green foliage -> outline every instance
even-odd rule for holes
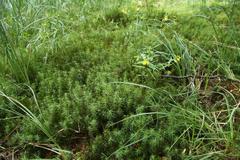
[[[128,21],[129,21],[127,15],[121,11],[117,8],[113,8],[115,9],[111,9],[106,13],[105,18],[107,22],[113,22],[120,25],[126,26]]]
[[[234,1],[222,3],[198,3],[187,13],[171,12],[168,2],[148,1],[121,1],[105,0],[77,1],[73,0],[41,1],[22,1],[10,0],[1,2],[0,50],[0,129],[0,159],[10,151],[17,151],[15,159],[45,158],[68,159],[199,159],[232,159],[240,157],[239,148],[239,102],[240,98],[239,85],[239,67],[240,62],[239,49],[239,4]],[[188,4],[186,8],[190,9],[192,4]],[[164,3],[167,8],[161,7]],[[176,3],[182,5],[183,1]]]

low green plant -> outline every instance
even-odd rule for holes
[[[1,35],[0,54],[0,95],[0,159],[11,151],[14,155],[12,159],[114,159],[235,159],[240,156],[239,135],[239,73],[238,20],[239,15],[237,3],[211,1],[204,3],[200,1],[193,4],[186,1],[157,1],[153,0],[139,1],[93,0],[89,1],[63,0],[24,1],[9,0],[0,2],[1,6]],[[177,10],[173,11],[173,5],[178,5]]]

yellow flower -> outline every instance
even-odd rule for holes
[[[172,74],[173,73],[169,70],[168,69],[165,73],[168,75]]]
[[[175,57],[176,62],[180,62],[181,60],[181,56],[178,56],[177,54],[176,59]]]
[[[143,2],[140,0],[137,1],[137,6],[140,7],[144,6],[143,5]]]
[[[165,15],[163,21],[168,21],[169,20],[167,15]]]
[[[127,14],[128,12],[127,8],[123,8],[121,11],[122,13]]]
[[[142,63],[144,66],[148,66],[150,64],[149,60],[145,59],[142,61]]]
[[[142,8],[138,7],[137,6],[136,11],[138,11]]]

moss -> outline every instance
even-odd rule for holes
[[[25,53],[23,58],[28,66],[28,74],[30,81],[27,85],[17,82],[11,75],[9,66],[2,55],[0,61],[1,72],[0,83],[0,90],[22,103],[37,119],[45,129],[45,133],[32,117],[26,114],[19,104],[15,105],[5,97],[0,96],[0,145],[6,148],[16,147],[19,151],[18,156],[26,159],[33,158],[61,158],[61,156],[31,144],[36,144],[51,147],[54,142],[64,149],[74,152],[72,157],[87,159],[193,159],[204,158],[223,159],[227,156],[235,156],[239,154],[239,129],[236,106],[239,94],[234,86],[235,91],[230,90],[223,78],[220,83],[215,83],[216,79],[208,79],[207,75],[228,74],[234,73],[239,78],[239,53],[237,48],[239,36],[238,21],[239,14],[238,9],[231,13],[231,6],[223,6],[218,4],[208,7],[203,7],[194,15],[175,13],[170,13],[151,4],[137,8],[123,1],[115,6],[111,3],[106,7],[106,1],[83,1],[79,4],[73,1],[66,2],[59,6],[52,2],[43,2],[55,9],[39,8],[38,13],[30,15],[34,10],[28,12],[22,11],[28,20],[31,16],[40,18],[33,23],[32,28],[23,33],[20,38],[21,42],[16,48]],[[21,22],[22,27],[31,24],[31,20]],[[234,116],[233,127],[229,122],[229,116]],[[142,59],[147,59],[148,65],[139,64]],[[25,52],[31,54],[32,59],[28,62],[28,56]],[[189,75],[195,76],[187,78],[177,77]],[[32,52],[26,52],[27,45]],[[0,45],[1,53],[5,46]],[[14,25],[8,20],[9,26]],[[129,7],[129,11],[122,10]],[[207,78],[198,78],[205,75]],[[229,13],[234,14],[229,18]]]

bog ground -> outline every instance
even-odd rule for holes
[[[0,159],[79,159],[97,160],[102,159],[124,159],[179,160],[183,159],[196,160],[202,159],[219,160],[236,160],[240,158],[240,37],[240,3],[236,0],[110,0],[1,0],[0,5]]]

